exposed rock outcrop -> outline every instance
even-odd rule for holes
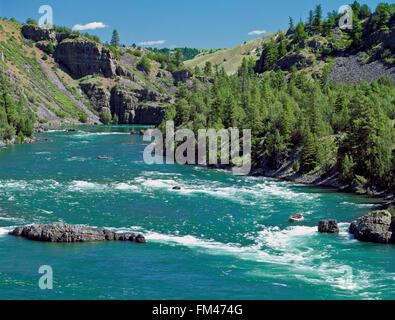
[[[56,34],[52,29],[48,29],[42,28],[38,26],[32,25],[24,25],[22,28],[22,33],[25,38],[36,42],[41,41],[56,41]]]
[[[187,84],[188,86],[192,86],[195,79],[202,83],[212,83],[214,82],[213,78],[195,75],[190,71],[186,69],[182,70],[176,71],[172,73],[174,80],[174,84],[176,85],[180,82]]]
[[[358,219],[352,223],[349,230],[351,234],[355,235],[355,238],[361,241],[387,244],[390,243],[395,243],[395,220],[392,221],[391,213],[387,211],[384,210],[380,211],[374,211]]]
[[[322,220],[324,221],[320,221],[318,227],[318,231],[321,233],[326,233],[335,234],[339,233],[339,231],[338,222],[335,220]]]
[[[81,226],[72,225],[57,223],[46,225],[37,225],[18,227],[11,231],[10,235],[21,237],[23,237],[29,240],[46,242],[63,243],[90,242],[115,241],[129,241],[139,243],[146,243],[144,236],[140,234],[120,234],[107,230],[102,230]]]
[[[37,42],[42,41],[46,41],[57,42],[59,43],[66,39],[75,39],[79,37],[80,36],[76,34],[64,33],[58,33],[56,32],[52,29],[43,28],[39,26],[31,25],[24,25],[22,28],[22,33],[25,38]]]
[[[290,71],[294,65],[298,70],[311,66],[314,63],[313,59],[305,53],[301,52],[302,53],[289,54],[283,57],[276,62],[272,68],[274,70],[278,71],[276,70]],[[264,66],[266,58],[265,52],[257,62],[254,70],[257,73],[262,73],[266,71]]]
[[[105,77],[111,78],[116,75],[117,67],[112,54],[111,51],[92,41],[88,41],[83,39],[77,39],[73,40],[66,40],[57,45],[54,56],[57,62],[67,68],[67,69],[74,78],[80,78],[88,75],[99,74]]]
[[[369,48],[379,43],[382,43],[384,48],[387,48],[394,52],[395,48],[395,29],[391,29],[391,30],[377,32],[369,36],[364,42],[365,48]]]
[[[193,81],[194,77],[193,73],[188,70],[179,70],[181,71],[176,71],[172,73],[173,75],[175,84],[177,84],[179,82],[186,83],[192,81]]]
[[[77,34],[59,33],[49,29],[43,29],[37,26],[27,25],[22,28],[25,38],[35,41],[36,47],[52,56],[59,65],[61,70],[73,78],[78,79],[85,77],[79,84],[82,91],[89,99],[90,104],[98,113],[88,119],[91,123],[99,123],[99,117],[109,111],[113,116],[117,115],[120,124],[158,125],[162,122],[168,105],[174,102],[174,95],[177,89],[176,84],[180,82],[186,83],[188,87],[192,87],[197,79],[200,86],[214,81],[210,78],[195,75],[188,70],[181,70],[173,73],[161,69],[157,63],[153,62],[155,74],[146,75],[135,69],[136,58],[125,52],[125,50],[120,50],[120,60],[115,59],[113,52],[108,48],[85,37]],[[94,113],[87,111],[74,101],[74,97],[66,92],[70,99],[90,116]]]
[[[92,106],[101,114],[106,110],[110,111],[112,115],[117,115],[119,120],[118,124],[159,125],[164,118],[167,106],[172,100],[168,95],[146,89],[132,89],[126,86],[118,85],[112,88],[105,87],[91,82],[84,82],[80,84],[83,91],[89,98]]]
[[[111,94],[108,88],[99,85],[94,83],[88,82],[83,82],[79,84],[81,85],[80,86],[83,91],[89,98],[90,102],[93,107],[97,112],[101,113],[106,109],[110,110],[110,104]]]
[[[115,86],[111,92],[111,102],[110,102],[112,114],[116,114],[119,119],[119,123],[124,124],[158,125],[161,123],[164,118],[167,106],[162,104],[170,101],[168,96],[156,92],[145,90],[132,90],[119,86]]]
[[[306,54],[302,53],[295,53],[297,54],[292,54],[285,56],[276,62],[274,69],[275,70],[291,71],[291,69],[294,65],[298,70],[309,67],[313,64],[313,59]]]

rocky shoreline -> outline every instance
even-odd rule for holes
[[[119,241],[128,241],[141,244],[145,244],[147,239],[141,234],[127,233],[121,234],[107,230],[101,230],[83,226],[63,224],[64,223],[52,223],[54,224],[24,226],[18,227],[9,233],[10,235],[20,237],[34,241],[58,243],[71,243],[94,242]]]
[[[313,186],[336,189],[338,192],[352,193],[373,198],[383,199],[383,203],[386,202],[394,201],[395,197],[393,194],[375,187],[367,187],[354,185],[350,185],[343,183],[339,180],[337,170],[334,168],[328,172],[323,174],[301,174],[291,170],[287,167],[279,170],[271,170],[267,168],[254,168],[251,173],[252,176],[262,176],[270,178],[274,178],[286,181]]]
[[[337,171],[333,169],[329,172],[321,175],[315,174],[302,174],[287,170],[271,170],[267,168],[261,167],[259,168],[252,168],[251,172],[248,176],[271,178],[303,185],[314,187],[331,189],[341,193],[351,193],[357,195],[379,200],[376,207],[377,210],[395,210],[395,195],[385,191],[347,185],[341,182],[337,177]],[[202,166],[211,169],[232,170],[231,165],[221,166],[212,166]]]
[[[0,141],[0,148],[3,148],[15,145],[17,144],[16,142],[16,138],[15,138],[10,141],[4,142],[6,141]],[[36,142],[40,140],[39,139],[32,137],[34,138],[25,138],[25,142],[24,140],[23,144],[31,144]]]

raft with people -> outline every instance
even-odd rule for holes
[[[292,222],[299,222],[304,221],[305,218],[304,217],[302,214],[297,214],[299,215],[293,215],[289,217],[289,221]]]

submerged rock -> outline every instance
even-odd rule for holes
[[[349,232],[355,236],[355,238],[361,241],[387,244],[391,243],[395,243],[395,220],[392,222],[392,217],[390,212],[385,210],[379,211],[374,211],[358,219],[352,223],[350,227]]]
[[[16,228],[8,234],[25,238],[29,240],[47,242],[65,243],[86,242],[115,241],[129,241],[137,243],[146,243],[145,237],[140,234],[120,234],[107,230],[102,230],[81,226],[58,223],[53,223],[55,224],[24,226]]]
[[[335,220],[322,220],[324,221],[320,221],[318,225],[318,231],[321,233],[326,233],[335,234],[339,233],[339,231],[338,222]]]

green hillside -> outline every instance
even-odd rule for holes
[[[248,129],[252,130],[252,165],[259,174],[318,184],[322,183],[333,186],[348,186],[350,190],[369,193],[373,190],[395,190],[394,176],[395,172],[395,91],[393,78],[394,63],[395,5],[379,4],[374,11],[354,1],[353,6],[355,28],[351,30],[340,30],[337,26],[342,15],[332,12],[325,19],[320,4],[316,7],[307,23],[300,22],[295,26],[291,20],[289,31],[263,38],[262,55],[258,62],[241,54],[247,45],[252,49],[258,43],[251,43],[204,57],[197,58],[186,64],[190,67],[208,65],[203,71],[204,75],[213,77],[213,86],[201,88],[196,87],[190,95],[187,90],[179,89],[176,102],[167,112],[166,120],[173,120],[177,128],[189,128],[197,134],[201,128],[227,129],[231,128]],[[220,64],[226,54],[233,54],[236,60],[231,69],[213,71],[211,65]],[[360,60],[352,65],[353,73],[344,67],[353,56]],[[367,73],[371,74],[371,81],[363,80]],[[343,59],[340,65],[337,58]],[[242,60],[240,67],[238,58]]]
[[[210,54],[204,53],[200,54],[193,59],[189,60],[184,63],[187,68],[193,69],[197,66],[201,69],[203,69],[207,62],[210,62],[213,66],[218,65],[224,68],[228,74],[235,74],[242,63],[244,57],[251,57],[257,60],[260,58],[262,44],[270,40],[275,34],[270,34],[263,37],[249,41],[235,47],[227,49],[223,49]]]

